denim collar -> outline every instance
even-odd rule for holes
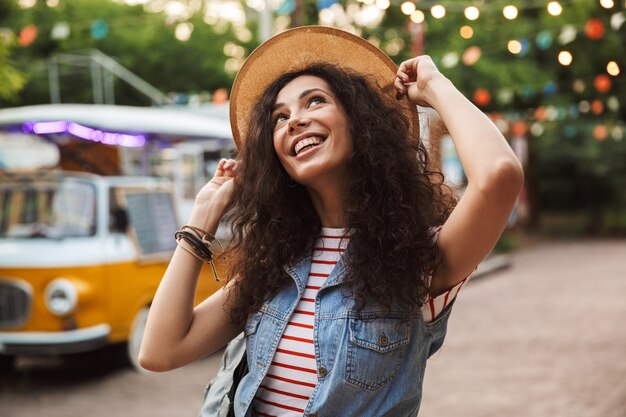
[[[304,256],[290,265],[285,265],[284,269],[291,277],[296,285],[299,294],[301,295],[304,291],[308,278],[310,272],[312,256],[312,244],[307,251],[307,255]],[[345,262],[345,257],[348,252],[348,249],[341,258],[337,262],[331,273],[322,286],[322,289],[341,284],[345,276],[346,267]]]

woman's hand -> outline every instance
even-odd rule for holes
[[[232,159],[221,159],[213,177],[198,193],[196,197],[196,203],[201,204],[210,202],[219,203],[225,207],[229,204],[233,194],[234,186],[233,179],[237,172],[238,162]]]
[[[213,177],[196,195],[195,203],[187,224],[198,227],[211,233],[215,233],[223,215],[231,202],[234,190],[234,178],[237,172],[238,162],[232,159],[221,159]]]
[[[430,88],[434,81],[443,80],[448,80],[439,71],[430,57],[423,55],[405,61],[400,64],[394,84],[397,91],[397,98],[399,99],[405,95],[415,104],[426,107],[432,107],[432,100],[430,97],[431,92]]]

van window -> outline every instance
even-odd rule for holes
[[[28,180],[0,184],[0,237],[21,238],[59,238],[93,236],[96,231],[96,191],[93,185],[85,182],[70,180],[43,181],[39,180]]]

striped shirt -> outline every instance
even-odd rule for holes
[[[252,405],[255,417],[301,417],[318,380],[314,343],[313,329],[315,317],[315,300],[319,290],[345,251],[350,239],[344,228],[322,228],[320,236],[316,239],[313,250],[310,271],[305,289],[291,317],[279,342],[275,355],[266,375],[257,392]],[[428,301],[421,309],[425,321],[431,321],[453,300],[464,283],[465,280],[446,293]]]

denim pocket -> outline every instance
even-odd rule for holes
[[[350,319],[350,341],[348,345],[346,368],[346,381],[359,387],[371,390],[376,390],[391,380],[396,374],[400,366],[406,345],[410,343],[410,332],[409,323],[401,319],[393,318],[378,318],[369,320]]]

